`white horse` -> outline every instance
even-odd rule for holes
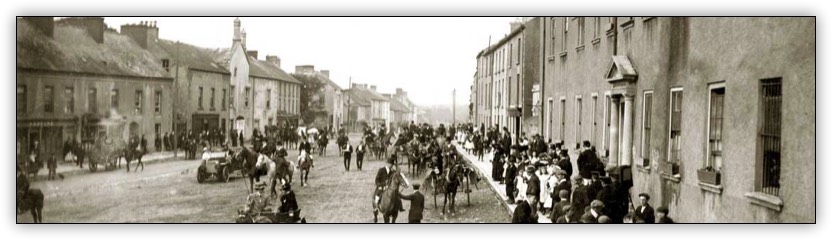
[[[255,165],[257,169],[266,169],[266,173],[270,190],[272,195],[277,195],[276,187],[278,183],[278,179],[281,186],[285,184],[291,184],[295,167],[294,163],[281,158],[277,160],[273,160],[262,154],[259,154],[258,159],[256,165]]]

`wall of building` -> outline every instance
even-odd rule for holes
[[[556,40],[543,45],[546,57],[544,106],[545,122],[553,118],[553,127],[547,132],[556,141],[560,139],[561,99],[565,100],[565,119],[564,138],[573,159],[577,160],[577,151],[572,150],[578,141],[591,140],[602,156],[609,148],[609,103],[605,96],[612,88],[605,78],[613,55],[627,56],[637,71],[633,103],[632,116],[632,157],[635,185],[630,193],[648,192],[653,198],[650,202],[655,206],[668,206],[673,217],[680,222],[814,222],[814,150],[810,140],[814,139],[814,104],[814,81],[814,59],[805,57],[813,55],[814,37],[814,18],[663,18],[620,17],[613,19],[601,18],[601,35],[595,40],[595,18],[585,18],[584,43],[577,42],[579,18],[546,18],[546,41]],[[760,125],[760,80],[775,77],[783,78],[782,156],[779,199],[783,204],[782,211],[774,210],[755,203],[760,201],[748,196],[756,190],[759,151],[758,132]],[[708,157],[709,84],[724,83],[726,88],[723,133],[723,163],[720,167],[722,177],[719,191],[700,185],[696,171],[703,168]],[[683,88],[682,115],[682,142],[679,179],[658,172],[659,162],[667,161],[669,153],[670,88]],[[644,94],[647,90],[652,92],[650,148],[643,147]],[[568,22],[565,52],[562,47],[563,20]],[[577,97],[581,98],[581,122],[579,126]],[[549,108],[548,98],[553,99],[554,106]],[[597,103],[592,100],[592,95],[597,96]],[[644,159],[649,159],[649,165],[644,165]]]
[[[232,126],[229,120],[230,89],[228,80],[229,74],[210,72],[193,69],[183,66],[179,73],[180,79],[177,79],[176,84],[180,93],[176,97],[176,101],[178,105],[177,111],[182,118],[188,129],[194,129],[193,122],[194,115],[218,115],[217,122],[220,129],[228,129]],[[214,106],[215,107],[211,108],[211,89],[215,89]],[[199,88],[202,87],[202,107],[199,106]],[[222,106],[222,95],[224,89],[226,93],[226,105]],[[221,125],[224,119],[226,125]]]
[[[229,119],[235,119],[235,129],[239,131],[243,131],[245,139],[250,139],[251,135],[251,131],[250,126],[253,126],[253,105],[251,97],[252,97],[254,91],[253,86],[249,81],[249,67],[247,57],[245,54],[244,50],[240,44],[237,44],[232,47],[230,60],[228,66],[231,73],[230,81],[233,92],[234,104],[229,111]],[[252,89],[250,95],[245,95],[246,86]],[[249,105],[245,106],[245,99],[249,98]],[[238,117],[244,118],[244,120],[236,121]]]

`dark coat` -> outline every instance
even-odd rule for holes
[[[641,221],[645,223],[655,223],[655,213],[653,208],[648,204],[647,205],[639,206],[639,207],[635,209],[634,220],[634,222]],[[642,212],[642,208],[643,210],[644,208],[643,213]]]
[[[390,172],[384,167],[383,167],[379,169],[376,175],[375,180],[376,187],[380,187],[387,186],[387,182],[389,177]]]
[[[353,151],[353,147],[349,144],[348,143],[346,147],[345,145],[345,150],[343,152],[345,158],[350,158]]]
[[[590,198],[590,200],[597,200],[598,193],[602,190],[603,190],[603,185],[599,182],[601,181],[593,181],[588,187],[587,191],[588,195]]]
[[[279,211],[282,212],[286,212],[293,211],[298,209],[298,205],[295,196],[294,192],[290,191],[288,193],[281,196],[281,206],[279,207]]]
[[[422,220],[423,216],[423,213],[425,205],[425,200],[424,196],[421,192],[415,191],[414,193],[407,195],[400,195],[400,198],[406,200],[410,200],[410,208],[408,216],[408,220]]]
[[[526,195],[530,195],[535,196],[537,201],[539,202],[540,200],[540,191],[541,193],[540,185],[540,181],[536,174],[531,174],[530,178],[527,182],[527,188]]]
[[[620,223],[626,213],[627,212],[621,212],[621,207],[622,205],[621,200],[618,195],[615,191],[612,185],[608,185],[608,186],[604,188],[597,194],[596,199],[601,201],[604,203],[604,207],[603,212],[615,223]]]
[[[666,216],[657,220],[657,223],[675,223],[672,218]]]
[[[552,206],[552,211],[550,215],[550,220],[552,220],[552,222],[555,222],[560,218],[567,214],[565,213],[567,212],[563,211],[563,206],[570,205],[570,202],[566,201],[559,201]]]
[[[568,158],[563,158],[557,162],[558,167],[559,167],[566,172],[566,177],[568,178],[572,176],[573,172],[573,167],[570,159]]]
[[[582,215],[579,222],[582,223],[598,223],[598,219],[594,216],[592,215],[591,211],[588,211]],[[600,214],[599,217],[601,216]]]
[[[521,201],[517,206],[512,216],[512,223],[537,223],[537,219],[533,217],[532,216],[532,211],[531,207],[527,201]]]
[[[595,154],[590,151],[584,151],[580,153],[580,154],[577,160],[578,167],[580,176],[588,180],[592,176],[591,172],[597,170],[595,166],[596,161]]]
[[[584,209],[589,206],[590,206],[591,200],[588,195],[587,190],[588,190],[587,186],[582,185],[577,187],[572,194],[572,199],[571,199],[573,210],[573,214],[575,214],[571,217],[577,219],[584,213]]]
[[[571,195],[572,187],[571,182],[567,180],[560,183],[555,187],[554,192],[553,198],[555,198],[555,201],[558,201],[559,197],[558,195],[561,189],[562,190],[566,190],[568,193],[567,197]]]

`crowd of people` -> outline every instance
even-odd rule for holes
[[[487,128],[482,124],[478,129],[469,124],[460,127],[464,130],[457,134],[457,140],[469,154],[475,155],[478,161],[485,161],[484,155],[493,154],[491,178],[505,185],[508,201],[517,205],[511,221],[517,223],[531,223],[539,221],[536,213],[540,212],[554,223],[672,223],[667,207],[662,206],[655,210],[649,205],[650,195],[641,192],[637,201],[630,199],[631,180],[623,180],[619,168],[606,165],[590,141],[584,141],[575,147],[577,158],[577,171],[574,171],[568,148],[563,142],[552,143],[551,139],[545,141],[538,133],[528,138],[525,132],[514,138],[505,126],[500,131],[497,125]],[[640,205],[636,208],[631,207],[635,203]]]

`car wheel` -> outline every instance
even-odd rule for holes
[[[221,180],[222,178],[224,182],[229,182],[230,178],[229,170],[228,167],[224,167],[221,173]]]
[[[203,170],[201,168],[199,171],[198,169],[197,175],[197,179],[198,183],[203,183],[205,180],[205,174]]]

